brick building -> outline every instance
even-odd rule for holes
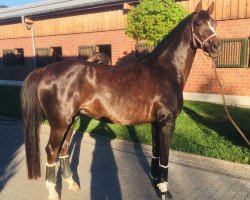
[[[135,51],[136,45],[135,41],[126,36],[124,30],[128,4],[135,4],[139,1],[125,0],[87,0],[83,1],[79,0],[51,0],[17,7],[7,8],[2,8],[0,14],[0,79],[2,82],[21,81],[36,67],[41,67],[53,61],[74,57],[83,57],[89,55],[95,51],[103,52],[111,56],[113,66],[125,55],[129,55]],[[221,38],[238,38],[236,39],[225,39],[223,48],[223,54],[218,61],[218,66],[217,70],[229,103],[250,106],[250,78],[249,55],[250,15],[250,7],[249,0],[226,0],[228,1],[217,0],[215,3],[215,10],[213,17],[218,20],[217,31]],[[220,102],[219,92],[219,88],[212,69],[211,61],[206,58],[201,51],[198,51],[195,59],[194,64],[187,82],[184,95],[186,99],[192,99],[216,102]],[[187,1],[177,1],[181,4],[190,12],[192,12],[199,0],[191,0]],[[208,0],[203,0],[203,6],[205,10],[212,1]]]

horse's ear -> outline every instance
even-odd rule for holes
[[[214,10],[214,2],[212,2],[208,9],[207,8],[207,12],[209,13],[210,16],[213,12]]]
[[[197,5],[195,11],[197,13],[199,13],[202,9],[202,1],[200,1]]]

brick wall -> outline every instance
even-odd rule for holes
[[[62,53],[64,58],[71,57],[78,57],[78,46],[86,46],[107,44],[111,45],[112,57],[112,63],[114,64],[127,53],[129,53],[134,50],[135,46],[135,41],[129,38],[125,35],[124,30],[115,30],[113,31],[109,31],[90,33],[71,34],[67,35],[61,35],[40,37],[36,37],[35,42],[36,48],[62,47]],[[0,40],[0,51],[3,49],[24,48],[25,66],[6,66],[2,65],[2,51],[0,57],[0,79],[19,80],[23,80],[32,69],[34,69],[33,64],[32,47],[32,43],[31,38],[20,38],[16,39],[10,39]]]
[[[1,39],[0,42],[0,79],[11,80],[23,80],[32,69],[34,69],[33,65],[32,48],[32,42],[31,38],[18,38],[14,39]],[[3,59],[2,61],[3,54],[3,50],[6,49],[13,49],[16,48],[23,48],[24,50],[25,61],[25,65],[11,66],[3,65]]]
[[[185,88],[185,92],[199,93],[216,94],[220,93],[218,85],[212,67],[212,63],[210,59],[207,59],[205,55],[199,50],[198,50],[191,72],[186,84]],[[246,96],[250,96],[250,67],[248,68],[217,68],[217,72],[224,89],[225,94],[232,95]],[[250,18],[248,19],[229,20],[223,21],[219,21],[217,27],[217,32],[221,38],[235,38],[250,37]]]
[[[64,58],[65,57],[73,57],[78,56],[78,46],[87,46],[96,45],[109,44],[111,45],[112,53],[112,63],[115,64],[117,60],[121,57],[122,57],[124,52],[129,52],[133,50],[135,46],[135,42],[131,39],[126,36],[124,32],[124,30],[118,30],[114,31],[110,31],[90,33],[75,34],[67,35],[53,36],[41,37],[37,37],[36,40],[36,47],[39,48],[48,47],[61,46],[62,48]]]

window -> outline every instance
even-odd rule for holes
[[[15,50],[16,62],[18,65],[24,65],[24,52],[23,48],[16,48],[18,49],[13,49]]]
[[[18,48],[14,49],[4,49],[3,52],[3,64],[6,65],[24,65],[24,52],[23,48]]]
[[[249,39],[247,38],[225,38],[227,39],[222,39],[222,49],[221,54],[216,60],[216,67],[227,68],[234,68],[245,67],[249,67]]]
[[[82,46],[78,47],[78,54],[79,58],[84,59],[82,60],[86,60],[95,53],[103,53],[110,57],[111,59],[112,57],[112,52],[111,45],[107,44],[103,44],[101,45],[86,46]]]
[[[63,60],[62,51],[62,47],[51,47],[50,49],[51,59],[52,57],[51,61],[54,62],[62,61]]]
[[[78,54],[79,58],[86,60],[88,58],[93,55],[96,51],[95,46],[79,46],[78,49]]]
[[[37,67],[42,67],[47,65],[51,63],[50,55],[50,51],[49,48],[37,48],[36,51],[36,63]]]
[[[96,48],[96,52],[101,53],[103,53],[107,55],[111,58],[112,54],[111,56],[111,45],[97,45]]]
[[[52,63],[55,62],[57,62],[63,60],[62,51],[62,47],[52,47],[48,48],[37,48],[36,51],[36,64],[38,67],[42,67]]]

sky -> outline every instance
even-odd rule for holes
[[[14,6],[18,6],[26,4],[35,3],[35,2],[46,1],[44,0],[0,0],[0,5],[4,5],[12,7]]]

